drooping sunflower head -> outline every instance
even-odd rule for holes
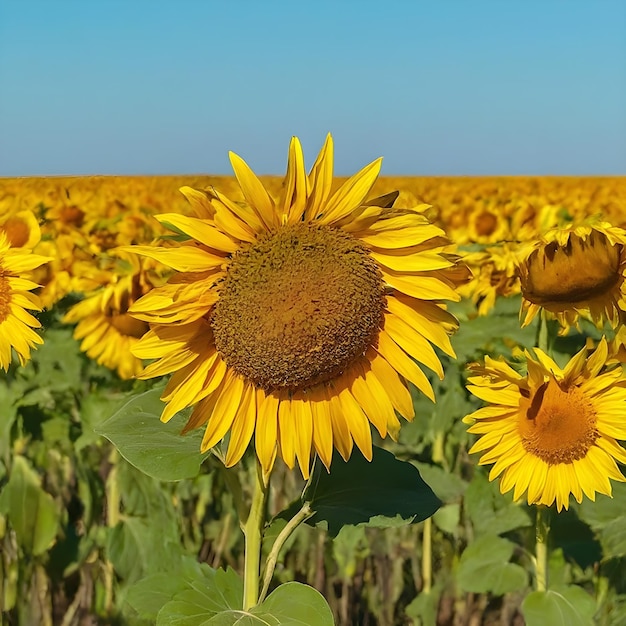
[[[423,214],[424,206],[401,209],[392,207],[398,193],[367,200],[382,163],[376,160],[337,188],[333,181],[333,149],[330,135],[307,176],[300,144],[296,137],[291,142],[286,176],[278,197],[273,197],[240,156],[230,155],[243,202],[235,202],[215,189],[181,189],[193,208],[194,217],[172,214],[157,216],[157,220],[189,238],[173,248],[137,246],[128,249],[160,261],[177,271],[167,284],[146,294],[129,309],[132,315],[149,323],[151,328],[133,351],[141,359],[156,359],[145,370],[144,377],[173,374],[164,393],[164,421],[186,406],[195,406],[186,429],[207,424],[202,446],[204,451],[229,438],[225,461],[229,466],[240,460],[253,435],[257,454],[266,473],[278,455],[292,468],[297,461],[305,477],[309,475],[311,454],[316,453],[328,468],[334,446],[347,459],[355,443],[368,459],[372,451],[370,424],[383,436],[396,434],[400,425],[395,412],[411,420],[413,413],[409,382],[434,400],[431,384],[416,361],[443,377],[443,369],[432,345],[453,356],[449,335],[456,327],[456,319],[446,311],[445,300],[459,300],[456,287],[468,278],[466,266],[460,264],[442,230],[431,224]]]
[[[590,357],[584,348],[562,369],[542,351],[535,348],[536,359],[526,352],[527,374],[523,376],[503,361],[486,357],[484,365],[475,365],[467,388],[475,395],[490,404],[463,418],[470,425],[469,432],[481,435],[469,452],[483,452],[479,464],[493,464],[489,477],[492,481],[501,475],[500,490],[505,493],[513,489],[516,501],[526,492],[528,504],[552,505],[556,501],[557,509],[568,508],[571,493],[580,504],[583,494],[594,501],[596,492],[611,495],[611,480],[626,481],[615,462],[626,463],[626,451],[616,440],[626,440],[626,418],[623,412],[626,396],[622,367],[606,367],[608,353],[606,340],[602,341]]]
[[[549,230],[541,239],[530,246],[519,268],[523,301],[521,313],[524,325],[528,325],[542,308],[555,318],[565,327],[575,325],[581,314],[590,318],[595,324],[602,325],[606,319],[614,326],[621,322],[626,305],[624,286],[626,271],[626,231],[605,222],[589,221],[581,224]]]

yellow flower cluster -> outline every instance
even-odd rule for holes
[[[164,393],[164,420],[186,406],[194,406],[187,429],[205,425],[204,450],[229,442],[222,455],[227,466],[238,462],[252,440],[266,475],[278,457],[308,477],[313,454],[328,466],[334,448],[347,458],[355,444],[367,458],[371,455],[371,425],[383,436],[396,436],[399,416],[413,419],[409,383],[434,400],[424,367],[443,377],[438,350],[454,357],[449,337],[458,326],[446,303],[465,297],[474,302],[476,315],[488,315],[498,299],[522,293],[521,324],[528,324],[539,315],[557,319],[565,333],[584,316],[600,327],[607,321],[616,329],[616,340],[601,343],[590,357],[585,349],[561,369],[543,349],[525,353],[527,374],[493,358],[473,367],[469,390],[490,404],[465,418],[479,438],[472,451],[484,452],[479,463],[494,463],[491,477],[502,476],[501,489],[531,502],[567,508],[570,492],[577,499],[611,491],[609,479],[624,480],[614,461],[626,462],[619,440],[626,438],[626,427],[618,415],[626,386],[617,361],[624,360],[626,289],[626,178],[378,178],[380,159],[348,179],[333,178],[333,148],[330,136],[307,174],[299,141],[291,141],[286,177],[257,177],[241,158],[231,153],[234,177],[107,177],[0,180],[0,367],[7,369],[15,352],[23,364],[40,341],[37,319],[28,313],[71,301],[62,321],[76,325],[74,333],[87,355],[126,378],[172,375]]]

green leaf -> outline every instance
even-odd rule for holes
[[[196,578],[188,584],[186,589],[176,594],[173,600],[166,603],[158,613],[156,626],[201,626],[211,623],[210,619],[218,614],[233,611],[242,619],[243,593],[243,582],[234,570],[221,570],[203,569],[201,576]],[[242,620],[239,624],[246,624]]]
[[[438,583],[433,586],[429,593],[422,592],[414,598],[406,608],[406,615],[414,620],[415,626],[437,626],[437,618],[441,596],[444,587],[444,583]]]
[[[153,520],[141,518],[126,517],[113,528],[109,530],[106,547],[108,556],[114,566],[117,573],[128,582],[134,582],[141,578],[147,571],[158,568],[170,570],[176,565],[181,556],[181,545],[170,538],[164,538],[157,520]]]
[[[296,582],[290,582],[280,586],[271,593],[263,603],[254,608],[250,611],[255,617],[263,619],[266,623],[284,626],[333,626],[334,622],[331,610],[323,596],[312,587]],[[257,626],[259,622],[257,618],[253,623]]]
[[[468,546],[461,556],[458,569],[456,575],[458,584],[463,590],[478,593],[485,593],[490,592],[495,595],[500,595],[525,588],[527,584],[527,572],[520,566],[509,562],[516,545],[505,539],[492,535],[486,535],[478,539]]]
[[[322,522],[327,523],[329,535],[334,538],[343,526],[349,524],[354,525],[362,523],[380,526],[383,522],[378,517],[394,518],[399,517],[411,523],[419,522],[433,515],[441,503],[421,477],[417,468],[408,462],[398,460],[390,452],[374,446],[372,461],[368,461],[355,449],[347,463],[335,452],[329,473],[318,464],[302,496],[301,502],[309,502],[315,514],[307,520],[307,524],[316,525]],[[279,517],[291,517],[295,511],[293,505]],[[295,510],[299,509],[302,504],[295,504]]]
[[[4,488],[0,497],[0,511],[7,515],[16,535],[19,544],[26,554],[34,556],[40,555],[47,551],[55,541],[59,526],[60,515],[55,502],[51,496],[41,488],[41,481],[39,475],[30,465],[28,460],[20,455],[16,455],[13,460],[13,464],[9,480]]]
[[[11,433],[17,414],[17,410],[16,401],[18,397],[13,386],[9,386],[4,380],[0,380],[0,406],[2,409],[0,412],[0,456],[8,465],[12,450],[12,440]]]
[[[579,507],[579,517],[590,525],[594,531],[602,547],[604,559],[626,556],[626,484],[622,483],[613,484],[613,499],[599,494],[595,502],[585,500]]]
[[[434,464],[418,462],[414,462],[424,480],[433,490],[436,495],[445,503],[457,501],[463,494],[468,487],[468,483],[463,480],[458,476]]]
[[[593,617],[596,608],[593,598],[578,586],[566,586],[556,590],[552,589],[545,592],[536,591],[529,594],[524,600],[521,607],[527,626],[544,626],[548,624],[552,626],[592,626],[594,622]]]
[[[370,550],[366,535],[364,526],[344,526],[332,542],[333,554],[334,560],[340,576],[346,580],[351,580],[355,575],[358,562],[366,558],[369,554]]]
[[[532,523],[526,508],[511,501],[511,497],[500,494],[497,482],[490,482],[482,471],[476,471],[465,493],[464,502],[465,510],[469,514],[472,524],[477,535],[488,534],[486,535],[500,534],[531,525]]]
[[[78,342],[72,337],[72,328],[47,328],[45,334],[45,341],[33,354],[31,363],[19,373],[26,378],[33,378],[34,373],[38,373],[40,378],[45,378],[45,387],[35,387],[24,401],[31,404],[37,404],[41,393],[59,392],[67,390],[78,390],[84,385],[81,375],[83,361]]]
[[[177,414],[168,423],[162,423],[159,418],[165,404],[159,399],[164,387],[158,387],[133,398],[102,424],[96,428],[97,432],[111,441],[127,461],[146,474],[163,481],[175,481],[194,477],[198,475],[200,467],[207,455],[199,453],[203,433],[197,429],[183,436],[180,432],[186,420],[182,412]]]
[[[460,523],[461,509],[460,504],[456,503],[442,506],[434,515],[433,520],[438,528],[450,534],[457,536],[460,530]]]
[[[126,596],[126,601],[138,614],[143,619],[156,621],[157,616],[162,607],[179,593],[190,587],[194,581],[203,577],[212,581],[215,573],[209,566],[203,563],[199,563],[191,557],[184,557],[179,568],[169,572],[152,574],[140,580],[130,587]]]
[[[279,626],[333,626],[334,622],[331,610],[322,595],[313,588],[298,582],[289,582],[275,589],[263,603],[254,607],[246,612],[239,610],[231,610],[220,613],[205,621],[168,622],[180,626],[260,626],[264,625]]]

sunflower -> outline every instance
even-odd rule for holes
[[[0,230],[4,232],[9,242],[12,247],[29,248],[33,248],[41,240],[41,232],[38,221],[32,211],[20,211],[6,218],[0,225]]]
[[[498,297],[510,297],[520,293],[519,278],[517,270],[518,260],[518,245],[504,242],[498,246],[490,246],[482,250],[470,252],[463,255],[463,259],[471,269],[473,277],[467,284],[460,287],[458,292],[464,297],[470,298],[477,306],[477,312],[479,316],[486,316],[493,309]]]
[[[143,367],[141,360],[132,354],[131,349],[148,330],[148,324],[131,316],[127,312],[130,305],[142,295],[149,291],[158,280],[158,272],[148,271],[150,265],[155,266],[155,262],[139,262],[137,257],[131,256],[127,259],[123,253],[117,253],[121,258],[109,258],[110,267],[106,270],[97,270],[93,267],[86,273],[91,281],[100,282],[100,287],[88,293],[84,299],[72,306],[63,318],[63,323],[77,323],[73,333],[75,339],[81,341],[80,348],[87,356],[108,368],[116,371],[121,379],[130,379],[141,374]]]
[[[12,248],[6,234],[0,230],[0,367],[6,371],[12,361],[12,347],[15,351],[22,366],[30,357],[30,351],[43,341],[41,337],[31,329],[41,327],[41,323],[26,310],[40,311],[41,307],[38,297],[30,292],[39,286],[28,278],[30,271],[48,262],[49,258],[34,254],[27,249]]]
[[[615,327],[622,321],[626,307],[625,289],[626,261],[626,231],[605,222],[589,220],[584,222],[550,230],[539,240],[529,246],[519,268],[523,300],[520,315],[523,319],[522,326],[528,325],[542,308],[555,318],[566,328],[576,324],[580,316],[588,317],[599,327],[607,320]]]
[[[486,357],[484,366],[475,365],[467,387],[475,396],[491,404],[465,417],[464,422],[472,424],[468,430],[481,436],[469,453],[483,452],[478,464],[494,464],[488,477],[491,481],[501,476],[500,489],[503,494],[514,488],[513,498],[517,501],[526,491],[528,504],[552,505],[556,501],[557,509],[568,508],[570,492],[580,504],[583,494],[594,501],[596,492],[611,496],[611,480],[626,481],[615,462],[626,463],[626,451],[615,440],[626,440],[626,418],[623,411],[626,400],[625,378],[621,366],[610,368],[606,366],[608,354],[607,342],[603,339],[590,357],[585,347],[562,369],[540,349],[534,348],[536,360],[526,351],[527,375],[523,376],[503,361]]]
[[[146,367],[143,378],[172,374],[161,398],[167,403],[161,418],[166,421],[186,406],[195,405],[184,431],[206,424],[201,450],[213,448],[231,432],[224,461],[230,467],[240,460],[254,434],[257,455],[266,475],[271,469],[278,454],[291,469],[297,463],[306,478],[315,452],[328,469],[334,447],[347,460],[355,444],[369,460],[372,454],[371,423],[382,437],[395,435],[401,426],[395,411],[408,420],[415,416],[408,381],[434,401],[432,386],[416,360],[443,378],[443,369],[432,344],[453,357],[449,334],[457,328],[457,321],[445,308],[444,300],[459,300],[455,286],[467,279],[467,271],[450,252],[450,241],[416,209],[393,209],[396,194],[365,201],[379,173],[381,159],[372,162],[332,193],[333,147],[330,135],[307,176],[300,141],[291,139],[287,171],[279,197],[274,199],[244,161],[232,152],[230,158],[244,201],[235,202],[213,188],[203,191],[182,187],[196,215],[161,214],[156,219],[188,238],[175,248],[135,246],[128,248],[177,270],[167,284],[148,293],[128,309],[131,315],[150,324],[150,330],[132,351],[139,358],[156,360]]]

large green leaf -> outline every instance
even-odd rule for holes
[[[167,572],[159,572],[143,578],[130,587],[126,596],[126,601],[138,614],[140,618],[155,622],[160,609],[178,594],[191,587],[195,580],[201,580],[214,581],[215,572],[207,564],[197,562],[193,557],[183,557],[179,567]]]
[[[521,566],[509,562],[516,545],[507,540],[494,535],[485,535],[470,544],[462,554],[456,576],[459,587],[466,591],[478,593],[485,593],[489,592],[495,595],[500,595],[525,588],[528,582],[527,572]]]
[[[327,523],[329,535],[334,537],[344,525],[363,523],[378,526],[398,525],[398,519],[415,523],[432,516],[441,504],[429,486],[425,483],[416,467],[410,463],[396,459],[390,452],[374,446],[372,460],[368,461],[355,449],[347,463],[336,453],[333,457],[330,474],[318,464],[302,496],[301,503],[291,507],[279,516],[292,516],[302,502],[309,502],[314,515],[306,521],[312,525]]]
[[[536,591],[529,594],[524,600],[521,607],[527,626],[590,626],[594,624],[593,616],[596,608],[593,598],[581,588],[576,586],[567,586],[554,590],[550,590],[543,592]]]
[[[243,582],[233,569],[221,570],[203,569],[200,576],[189,582],[184,590],[176,594],[173,599],[162,607],[158,614],[156,622],[157,626],[201,626],[211,623],[211,618],[218,614],[233,611],[242,619],[243,593]]]
[[[595,502],[585,500],[578,508],[578,514],[581,519],[589,524],[594,531],[602,547],[604,559],[626,556],[626,483],[615,483],[613,487],[613,499],[599,494]]]
[[[192,587],[178,594],[159,611],[156,624],[162,626],[259,626],[265,624],[275,626],[334,626],[332,613],[326,601],[320,593],[311,587],[297,582],[290,582],[280,586],[270,594],[264,602],[246,611],[241,610],[243,599],[243,586],[241,581],[233,571],[218,570],[210,580],[206,577],[193,583]]]
[[[177,414],[167,423],[160,422],[160,415],[164,407],[160,398],[163,388],[158,387],[133,398],[128,402],[111,417],[96,427],[96,431],[111,441],[127,461],[148,475],[163,481],[174,481],[195,477],[206,455],[199,452],[203,433],[197,430],[182,436],[180,432],[186,420],[182,413]]]
[[[250,626],[258,626],[260,618],[261,623],[274,624],[278,626],[333,626],[334,623],[332,613],[325,599],[318,591],[311,587],[297,582],[288,582],[274,590],[264,602],[251,610],[256,619],[250,622]],[[226,626],[227,622],[219,622],[220,626]]]
[[[0,511],[7,514],[15,533],[19,544],[26,554],[35,556],[40,555],[47,551],[55,541],[59,526],[60,517],[58,509],[52,497],[41,488],[41,480],[26,458],[17,454],[14,458],[9,480],[4,488],[0,497]]]

